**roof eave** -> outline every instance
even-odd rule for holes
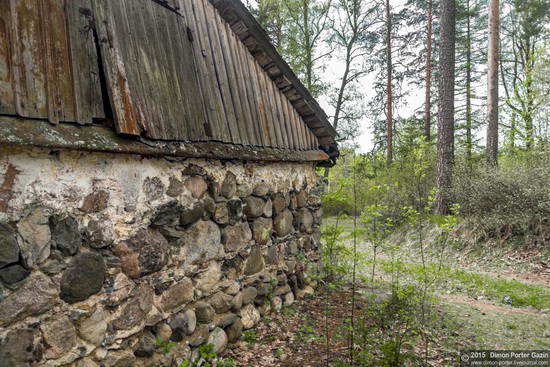
[[[320,146],[331,158],[331,162],[325,163],[333,165],[333,161],[339,156],[338,146],[336,142],[337,132],[330,123],[326,114],[315,99],[302,83],[288,64],[280,55],[264,30],[254,17],[240,0],[209,0],[240,38],[251,53],[280,89],[289,99],[309,128],[318,139]]]

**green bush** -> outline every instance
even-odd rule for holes
[[[466,225],[477,227],[483,234],[480,240],[485,240],[493,238],[504,240],[518,236],[531,235],[540,240],[546,239],[550,234],[550,169],[547,164],[550,155],[543,153],[532,153],[517,157],[502,159],[499,169],[488,169],[481,164],[474,167],[459,164],[455,169],[455,173],[451,197],[452,202],[459,204],[461,214],[467,218]]]
[[[422,213],[427,205],[426,199],[433,189],[435,181],[435,163],[436,159],[435,146],[425,143],[420,139],[415,142],[407,153],[387,167],[385,155],[381,154],[363,154],[355,155],[350,151],[343,151],[337,165],[331,169],[328,179],[328,184],[323,197],[323,209],[325,214],[329,216],[335,216],[341,213],[349,215],[354,215],[354,190],[356,195],[358,215],[364,212],[365,208],[373,206],[384,208],[380,214],[383,220],[389,219],[393,223],[397,225],[407,220],[403,207],[411,207]],[[422,175],[417,174],[420,166],[423,170]]]

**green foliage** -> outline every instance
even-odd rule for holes
[[[219,358],[217,354],[214,350],[214,345],[210,343],[200,345],[198,349],[198,354],[197,358],[189,360],[185,360],[180,363],[179,367],[237,367],[236,362],[230,358]]]
[[[257,338],[256,333],[252,330],[245,330],[243,333],[243,341],[248,344],[253,344],[257,342]]]
[[[315,339],[316,339],[317,335],[315,328],[310,325],[304,324],[302,324],[296,333],[294,338],[295,342],[299,343],[300,344],[306,343]]]
[[[175,346],[175,344],[169,341],[166,341],[160,338],[161,337],[157,337],[155,338],[157,347],[161,349],[161,350],[164,355],[168,355],[173,347]]]
[[[337,215],[341,213],[353,216],[353,191],[352,178],[355,171],[356,183],[357,202],[361,212],[370,211],[370,213],[379,212],[376,222],[383,222],[387,220],[395,226],[407,221],[403,207],[411,207],[420,212],[424,212],[427,202],[428,195],[432,192],[435,181],[435,151],[433,146],[425,142],[420,137],[412,140],[407,149],[403,149],[403,157],[387,168],[385,156],[381,155],[359,155],[354,157],[350,151],[344,151],[338,165],[331,170],[328,180],[328,187],[323,197],[323,208],[325,215]]]
[[[280,359],[283,357],[284,353],[282,348],[277,348],[274,352],[275,358]]]
[[[495,239],[502,241],[513,239],[518,236],[528,236],[534,241],[543,243],[550,234],[549,220],[550,216],[550,172],[548,166],[549,153],[527,153],[523,156],[518,155],[513,159],[501,159],[500,169],[488,170],[482,165],[471,168],[464,166],[457,167],[452,191],[452,200],[460,205],[461,214],[466,217],[465,225],[469,228],[474,228],[480,241]]]
[[[327,283],[334,283],[340,281],[348,272],[349,267],[350,249],[342,239],[343,229],[339,225],[340,220],[344,215],[338,216],[334,225],[325,227],[322,238],[324,242],[321,253],[322,259],[323,270],[327,280]]]

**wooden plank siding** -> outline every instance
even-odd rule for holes
[[[75,107],[76,121],[80,124],[92,124],[93,119],[104,119],[105,115],[101,87],[100,75],[103,71],[99,67],[97,50],[94,33],[94,27],[91,0],[82,0],[78,1],[67,1],[65,4],[67,28],[69,35],[69,39],[71,66],[73,78],[74,103]]]
[[[0,113],[39,119],[48,119],[51,123],[68,122],[77,122],[81,124],[91,124],[94,118],[104,118],[103,104],[99,82],[99,74],[96,49],[93,43],[93,32],[90,26],[91,14],[89,1],[80,0],[78,5],[74,2],[62,0],[11,0],[1,2],[0,7]]]
[[[12,57],[13,32],[11,32],[12,26],[12,20],[9,1],[0,1],[0,113],[7,115],[16,115],[14,81],[14,67]]]
[[[297,97],[292,84],[259,49],[251,49],[247,26],[227,8],[215,7],[223,1],[203,0],[8,0],[0,2],[0,114],[47,120],[52,123],[67,122],[90,124],[97,120],[113,117],[117,133],[157,140],[189,142],[216,142],[253,147],[261,147],[301,151],[320,150],[316,134],[310,130],[318,121],[304,122],[303,115],[310,112],[307,102]]]

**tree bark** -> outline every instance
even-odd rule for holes
[[[498,100],[499,96],[498,87],[499,53],[499,0],[491,0],[489,11],[489,28],[488,51],[488,89],[487,98],[488,114],[487,135],[486,158],[487,165],[491,167],[497,166],[498,162]]]
[[[428,143],[431,139],[431,69],[432,47],[432,37],[433,5],[432,0],[428,0],[428,5],[427,28],[427,44],[426,67],[426,75],[425,98],[425,139]]]
[[[387,25],[386,34],[387,58],[387,124],[387,164],[390,165],[393,159],[393,104],[392,81],[392,60],[391,37],[391,29],[392,25],[390,7],[390,0],[386,0],[386,27]]]
[[[448,214],[450,207],[448,197],[451,184],[454,155],[454,101],[455,67],[456,15],[456,7],[455,0],[442,0],[440,4],[441,8],[440,31],[440,45],[439,66],[440,70],[439,87],[439,103],[438,126],[437,152],[436,185],[437,191],[435,201],[435,210],[437,214]]]
[[[472,157],[472,107],[471,101],[472,93],[472,48],[471,25],[470,0],[467,0],[466,7],[467,16],[466,37],[467,46],[466,51],[466,160],[470,166]]]

